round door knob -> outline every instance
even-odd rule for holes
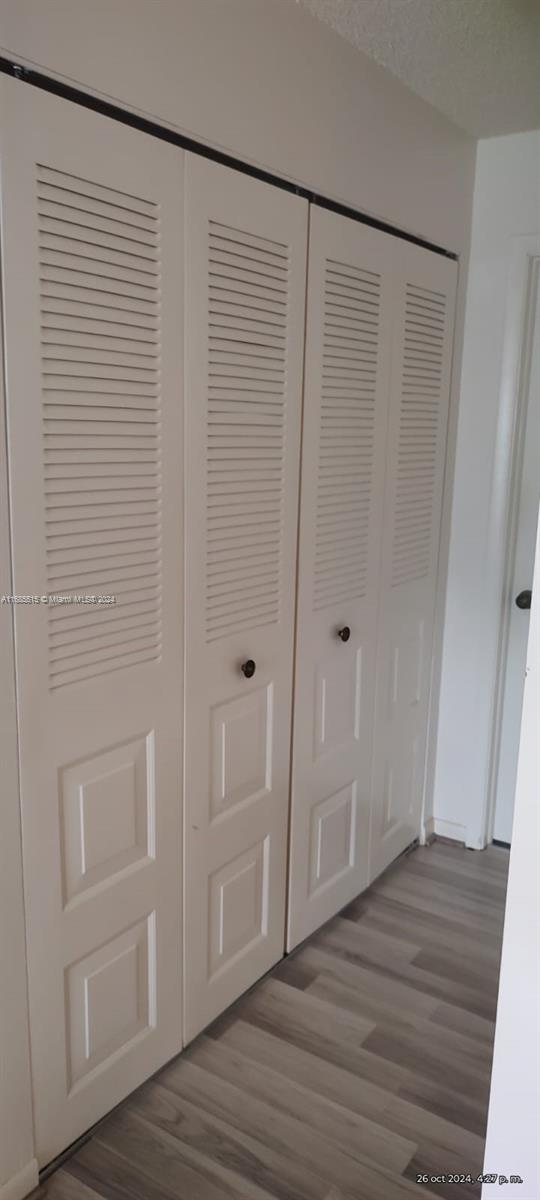
[[[350,638],[351,632],[350,628],[348,626],[344,626],[344,627],[338,630],[338,636],[343,642],[347,642]]]
[[[248,658],[241,666],[241,670],[245,677],[249,679],[252,678],[255,673],[256,669],[256,664],[254,660]]]
[[[531,608],[532,591],[529,588],[520,592],[515,599],[515,603],[517,607],[523,610],[527,610]]]

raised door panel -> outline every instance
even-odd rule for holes
[[[2,80],[2,238],[8,417],[15,592],[29,600],[15,606],[24,864],[33,1084],[37,1149],[41,1165],[49,1161],[181,1047],[182,501],[178,465],[182,460],[182,154],[139,133],[11,80]]]
[[[392,241],[380,232],[314,207],[311,214],[308,291],[298,593],[288,945],[290,949],[361,891],[367,881],[377,610],[392,309]]]
[[[389,420],[388,457],[381,585],[381,611],[377,675],[378,680],[370,866],[370,880],[380,873],[420,833],[432,667],[433,623],[438,564],[442,493],[444,476],[457,265],[453,261],[414,245],[396,241],[395,313],[392,356],[392,382]]]
[[[188,1041],[282,956],[284,948],[291,707],[307,216],[305,201],[200,158],[187,156],[186,189],[186,623],[185,1030]]]

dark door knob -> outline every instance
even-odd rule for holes
[[[344,626],[344,627],[338,630],[338,636],[343,642],[347,642],[349,639],[351,634],[351,630],[348,626]]]
[[[515,603],[517,607],[523,610],[527,610],[531,608],[531,603],[532,593],[530,589],[528,589],[520,592],[515,599]]]
[[[256,669],[256,664],[254,660],[248,659],[241,665],[241,669],[245,677],[249,679],[252,678],[255,673]]]

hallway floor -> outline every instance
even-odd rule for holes
[[[438,842],[403,856],[362,896],[305,943],[174,1060],[99,1125],[89,1140],[34,1194],[33,1200],[322,1200],[399,1200],[410,1196],[461,1198],[480,1195],[480,1186],[464,1183],[416,1184],[417,1174],[459,1173],[475,1177],[482,1169],[508,860],[508,851],[495,845],[480,853]]]

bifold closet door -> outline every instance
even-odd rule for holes
[[[441,508],[445,462],[457,263],[443,256],[395,239],[394,325],[391,354],[392,370],[381,581],[370,878],[374,878],[420,833],[432,670],[433,624],[439,552]]]
[[[182,506],[179,464],[182,460],[182,153],[133,130],[10,79],[1,80],[2,247],[11,498],[15,591],[40,602],[18,604],[15,610],[25,893],[35,1128],[39,1161],[46,1164],[181,1047]],[[116,603],[97,602],[112,594]]]
[[[362,224],[313,207],[310,228],[298,596],[288,943],[289,950],[355,896],[367,884],[376,654],[377,610],[391,338],[393,239]]]
[[[185,1032],[188,1041],[283,955],[284,947],[299,456],[305,292],[307,205],[305,200],[200,158],[186,155],[186,591]]]

